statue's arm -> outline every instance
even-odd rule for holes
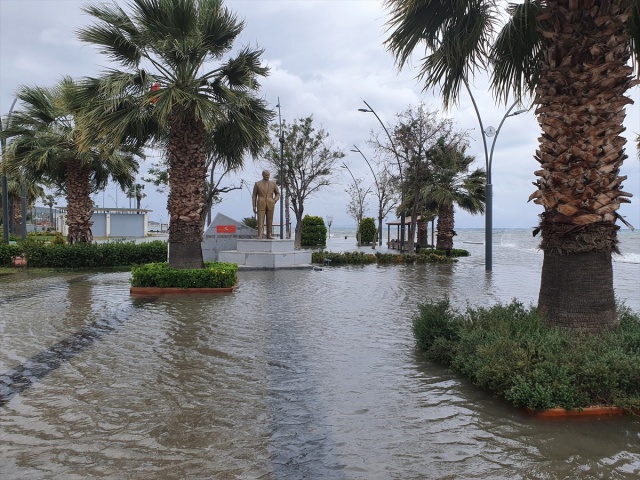
[[[277,185],[274,181],[274,190],[275,194],[274,203],[276,203],[279,201],[281,194],[280,196],[280,191]]]
[[[254,212],[254,213],[257,212],[257,206],[258,192],[258,188],[257,184],[254,184],[254,186],[252,196],[252,204]]]

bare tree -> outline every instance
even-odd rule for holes
[[[384,219],[397,204],[394,193],[392,177],[385,163],[376,173],[373,168],[370,162],[359,148],[354,145],[353,152],[359,152],[369,167],[374,178],[375,186],[375,194],[377,198],[377,214],[378,218],[377,237],[379,245],[382,246],[382,224]]]
[[[423,204],[420,191],[428,180],[431,164],[429,153],[433,146],[442,138],[448,139],[448,143],[454,143],[463,139],[465,135],[454,132],[453,123],[451,119],[441,118],[438,110],[429,110],[424,103],[420,103],[416,108],[409,106],[405,111],[397,115],[396,123],[389,129],[392,133],[381,140],[379,135],[374,135],[370,141],[380,158],[386,159],[389,170],[398,170],[393,179],[398,191],[402,193],[398,210],[402,212],[409,212],[411,220],[409,226],[407,249],[408,253],[414,253],[414,248],[417,216],[421,213]]]
[[[283,120],[282,125],[282,135],[284,139],[283,152],[283,161],[284,179],[280,179],[280,144],[279,140],[280,124],[272,124],[272,129],[278,135],[266,152],[265,157],[276,173],[275,177],[280,185],[283,185],[287,196],[291,202],[291,209],[296,217],[295,238],[294,243],[296,247],[300,246],[301,234],[305,200],[315,194],[323,187],[330,185],[333,181],[332,175],[336,162],[346,155],[341,151],[333,148],[328,140],[329,134],[323,129],[315,130],[313,123],[313,117],[296,119],[293,124],[289,125]]]
[[[358,246],[360,246],[360,224],[367,210],[366,197],[371,191],[370,187],[365,189],[362,185],[364,184],[364,179],[355,177],[347,165],[344,162],[341,167],[348,171],[352,179],[353,183],[350,183],[348,187],[345,191],[350,195],[350,201],[347,206],[347,214],[356,221],[357,237]]]
[[[207,172],[207,179],[205,183],[205,207],[201,221],[207,225],[211,224],[212,218],[212,210],[213,206],[221,202],[221,194],[227,193],[242,188],[242,184],[223,186],[222,183],[226,176],[241,167],[237,165],[228,165],[228,161],[215,155],[209,155],[206,162]],[[168,188],[168,165],[166,159],[162,159],[160,162],[151,164],[153,165],[148,172],[150,176],[141,180],[153,184],[159,192],[165,192]],[[134,190],[134,195],[137,196]]]
[[[331,234],[330,232],[333,221],[333,216],[326,216],[325,218],[328,229],[328,237],[331,238]]]

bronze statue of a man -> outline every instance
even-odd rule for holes
[[[271,173],[267,170],[263,170],[262,175],[263,179],[254,184],[252,199],[254,213],[257,213],[258,233],[258,239],[263,239],[264,224],[266,215],[267,239],[272,239],[273,217],[276,204],[280,198],[280,192],[276,183],[269,180]]]

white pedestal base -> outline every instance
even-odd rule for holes
[[[225,251],[219,252],[219,262],[237,263],[240,269],[267,269],[290,268],[311,268],[311,251],[295,250],[294,245],[294,240],[288,239],[238,239],[237,250]]]

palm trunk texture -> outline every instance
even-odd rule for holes
[[[436,245],[436,249],[441,250],[453,249],[454,213],[453,205],[443,204],[439,206],[438,213],[437,228]]]
[[[196,269],[204,267],[201,245],[205,204],[206,154],[204,146],[204,126],[192,113],[188,115],[175,115],[170,122],[171,131],[169,145],[169,183],[168,210],[170,219],[169,232],[169,266],[173,268],[186,269]]]
[[[627,177],[617,175],[626,156],[624,152],[625,139],[621,136],[626,105],[633,102],[624,95],[635,83],[631,76],[629,38],[625,31],[633,0],[554,0],[546,2],[539,21],[544,57],[536,90],[536,113],[542,132],[536,157],[542,168],[536,172],[538,189],[529,199],[544,207],[539,229],[542,233],[541,248],[544,253],[538,309],[550,324],[575,330],[596,331],[617,324],[611,260],[612,253],[617,251],[616,210],[630,195],[622,190],[622,183]]]
[[[93,205],[90,194],[91,194],[90,178],[91,168],[86,165],[82,165],[80,161],[76,159],[72,159],[67,162],[66,168],[67,200],[67,210],[66,223],[68,230],[67,241],[72,244],[82,242],[93,242],[93,237],[91,229],[92,224],[91,220]]]

